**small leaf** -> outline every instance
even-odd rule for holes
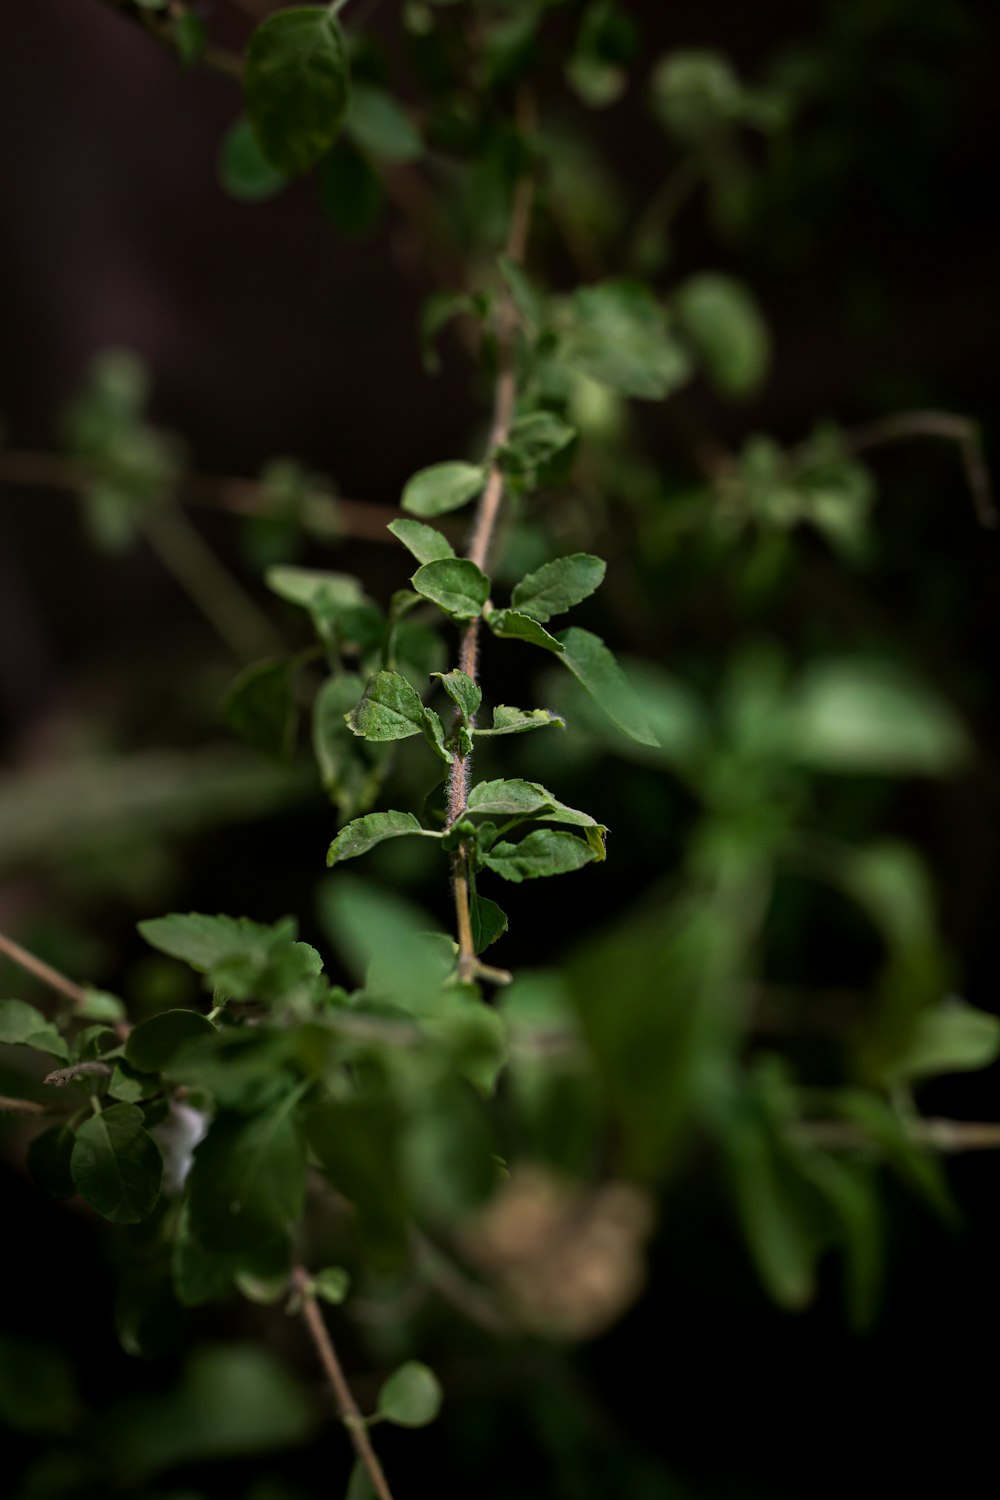
[[[553,726],[565,728],[565,720],[550,711],[542,709],[524,710],[505,705],[498,705],[493,709],[492,727],[488,729],[476,729],[478,735],[494,735],[520,733],[539,728]]]
[[[414,814],[397,811],[386,811],[368,814],[349,823],[341,830],[331,844],[327,856],[327,865],[331,867],[339,861],[356,857],[365,853],[384,840],[408,834],[426,834]]]
[[[754,300],[740,283],[727,276],[704,271],[686,280],[674,294],[674,304],[679,322],[703,360],[713,384],[725,395],[745,396],[759,387],[767,371],[770,354],[769,331]]]
[[[222,188],[234,198],[248,202],[260,202],[274,197],[286,184],[287,179],[264,155],[248,119],[241,117],[234,122],[222,139],[218,157],[218,173]]]
[[[394,162],[411,162],[422,153],[422,145],[420,136],[406,113],[387,91],[368,85],[356,84],[353,89],[346,127],[358,145],[375,156]]]
[[[134,1224],[146,1219],[153,1210],[159,1198],[163,1166],[159,1147],[146,1130],[141,1110],[132,1104],[118,1102],[82,1124],[77,1131],[71,1157],[71,1173],[77,1188],[88,1204],[109,1221],[119,1224]]]
[[[643,744],[657,746],[657,741],[641,704],[614,657],[598,636],[584,630],[571,628],[560,633],[558,639],[564,653],[562,660],[579,682],[595,699],[618,727],[631,738]]]
[[[331,1305],[341,1305],[346,1298],[350,1287],[350,1276],[347,1270],[339,1266],[330,1266],[320,1270],[312,1277],[315,1294]]]
[[[567,447],[577,436],[575,428],[553,413],[542,411],[518,419],[513,423],[507,440],[499,451],[499,459],[504,468],[516,473],[526,473],[542,466]]]
[[[934,1008],[924,1011],[918,1019],[915,1031],[903,1056],[895,1060],[891,1071],[894,1077],[908,1079],[981,1069],[990,1066],[1000,1055],[1000,1020],[993,1014],[977,1009],[958,999],[951,999]]]
[[[511,602],[513,609],[540,622],[547,622],[553,615],[562,613],[588,597],[599,587],[605,577],[606,565],[600,558],[587,554],[579,553],[552,560],[520,581],[513,590]]]
[[[401,501],[402,508],[418,516],[433,517],[460,508],[480,492],[485,481],[483,467],[465,462],[451,461],[434,465],[417,472],[406,484]]]
[[[74,1015],[83,1019],[98,1022],[108,1022],[112,1023],[123,1020],[126,1014],[126,1009],[122,1001],[115,995],[85,986],[85,998],[74,1008]]]
[[[400,673],[381,671],[372,676],[360,701],[348,716],[347,723],[354,733],[368,740],[385,741],[405,738],[424,732],[425,716],[424,706],[417,692]]]
[[[361,1460],[357,1460],[352,1467],[344,1500],[379,1500],[366,1467]]]
[[[511,609],[492,611],[487,617],[487,623],[492,632],[499,638],[520,640],[536,645],[560,655],[565,649],[559,640],[544,629],[542,625],[527,615]]]
[[[470,904],[470,914],[474,948],[478,955],[499,939],[508,929],[508,917],[496,902],[473,893]]]
[[[443,534],[435,528],[408,518],[400,518],[390,523],[387,529],[403,543],[420,564],[425,564],[456,556],[451,544]]]
[[[277,760],[289,760],[294,748],[297,720],[294,686],[294,673],[288,660],[259,662],[248,667],[237,677],[227,696],[223,708],[223,716],[228,726],[255,748]]]
[[[129,1035],[125,1047],[125,1056],[128,1063],[140,1072],[152,1073],[159,1072],[179,1049],[189,1042],[215,1035],[216,1029],[206,1017],[195,1011],[187,1009],[174,1009],[163,1012],[136,1026]]]
[[[0,1043],[27,1046],[65,1061],[69,1061],[69,1053],[66,1042],[51,1023],[34,1007],[18,999],[0,1000]]]
[[[459,710],[463,724],[468,727],[480,707],[482,696],[481,689],[475,681],[460,669],[454,669],[446,673],[436,673],[431,675],[439,678],[446,691]]]
[[[589,843],[569,833],[551,829],[536,829],[517,844],[502,842],[494,845],[491,850],[483,855],[483,864],[505,879],[515,883],[528,879],[568,873],[582,867],[595,859],[595,852]]]
[[[272,14],[255,29],[250,40],[243,77],[246,111],[265,156],[278,170],[290,176],[308,171],[333,145],[347,110],[349,98],[349,69],[342,35],[339,25],[324,7],[301,7]]]
[[[414,589],[422,596],[437,604],[450,618],[460,621],[475,619],[480,615],[489,595],[490,581],[477,565],[468,559],[447,558],[420,566],[411,579]]]
[[[397,1369],[389,1378],[379,1392],[377,1407],[379,1415],[398,1425],[414,1428],[427,1425],[435,1419],[439,1412],[443,1396],[438,1379],[427,1366],[417,1361],[408,1361]]]

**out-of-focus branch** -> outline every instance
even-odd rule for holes
[[[1000,1123],[955,1120],[940,1118],[927,1118],[908,1121],[905,1127],[907,1137],[913,1142],[947,1154],[969,1151],[1000,1149]],[[795,1130],[796,1137],[811,1145],[830,1150],[855,1150],[878,1146],[859,1126],[848,1120],[803,1121]]]

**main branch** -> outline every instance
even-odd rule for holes
[[[516,344],[517,311],[511,291],[506,287],[499,303],[496,322],[497,368],[492,421],[488,445],[488,473],[465,555],[485,572],[504,495],[504,478],[498,454],[508,438],[513,419],[517,392]],[[452,855],[452,878],[459,948],[458,967],[461,978],[472,978],[476,971],[477,963],[471,924],[470,852],[463,843]],[[528,241],[534,192],[534,179],[527,171],[518,178],[514,188],[505,257],[515,265],[523,265]],[[450,769],[448,791],[448,824],[449,828],[464,816],[468,799],[471,751],[466,754],[455,753]],[[460,644],[459,668],[475,682],[477,675],[480,617],[465,626]],[[518,121],[524,132],[533,125],[533,105],[525,93],[519,102]]]

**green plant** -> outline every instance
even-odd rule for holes
[[[987,1065],[1000,1051],[997,1020],[947,996],[952,980],[925,870],[914,849],[883,839],[837,838],[816,808],[829,781],[852,776],[949,776],[969,758],[968,736],[949,707],[902,664],[829,653],[803,664],[765,640],[740,651],[704,692],[646,661],[622,668],[599,635],[559,618],[596,594],[606,563],[586,548],[607,513],[630,516],[645,564],[689,546],[694,557],[746,559],[746,594],[763,594],[803,534],[859,567],[871,542],[874,490],[857,435],[826,428],[789,451],[765,436],[711,460],[672,507],[655,504],[628,402],[662,402],[700,375],[729,398],[755,390],[769,366],[769,332],[749,292],[731,277],[705,271],[657,291],[671,215],[700,186],[723,230],[740,222],[749,176],[734,169],[744,131],[779,136],[796,107],[794,91],[748,87],[714,54],[670,55],[650,75],[650,104],[680,160],[639,221],[626,270],[556,292],[529,256],[534,211],[580,255],[574,193],[586,173],[538,105],[550,36],[563,50],[568,87],[591,109],[609,105],[625,85],[637,38],[627,10],[613,4],[409,4],[403,17],[426,96],[414,111],[388,88],[377,43],[335,5],[276,12],[254,28],[244,64],[210,47],[194,10],[150,0],[124,8],[183,57],[242,76],[246,111],[222,144],[221,177],[238,197],[262,199],[315,168],[334,220],[346,231],[429,148],[453,216],[443,231],[433,202],[422,225],[465,276],[426,304],[427,349],[451,320],[480,359],[493,405],[481,452],[415,472],[387,529],[417,565],[383,609],[355,576],[279,561],[265,572],[270,592],[309,618],[316,642],[287,653],[273,621],[222,570],[175,502],[193,484],[178,448],[145,422],[142,372],[125,356],[104,357],[65,421],[70,466],[96,540],[117,547],[145,533],[244,664],[224,703],[228,726],[277,762],[294,756],[303,701],[322,783],[340,818],[319,897],[321,922],[355,987],[335,983],[294,921],[179,913],[140,922],[147,944],[192,968],[211,997],[138,1020],[116,996],[76,986],[5,939],[4,950],[60,994],[54,1018],[15,998],[0,1005],[0,1040],[57,1064],[4,1085],[11,1113],[57,1117],[27,1147],[28,1172],[54,1198],[76,1195],[119,1230],[123,1344],[142,1353],[147,1319],[166,1297],[190,1308],[235,1294],[303,1316],[357,1456],[347,1495],[391,1493],[368,1433],[375,1419],[415,1428],[436,1418],[442,1391],[416,1348],[381,1385],[373,1414],[362,1417],[320,1311],[391,1275],[435,1288],[492,1335],[577,1340],[609,1327],[637,1294],[656,1193],[695,1133],[713,1142],[748,1249],[767,1291],[789,1309],[810,1302],[825,1251],[839,1251],[852,1320],[870,1322],[881,1282],[880,1175],[885,1164],[946,1215],[950,1201],[932,1149],[962,1139],[960,1128],[919,1116],[910,1089],[921,1077]],[[661,787],[679,784],[697,811],[674,871],[658,870],[639,910],[572,949],[565,964],[515,978],[503,967],[503,887],[604,862],[607,827],[561,799],[561,770],[606,753]],[[836,1042],[836,1063],[801,1079],[780,1047],[746,1046],[769,999],[762,948],[787,872],[847,895],[876,950],[864,1016]],[[454,937],[384,882],[360,883],[342,864],[404,838],[437,844],[454,903]],[[269,468],[253,498],[287,536],[349,529],[355,513],[288,464]],[[513,706],[491,688],[503,651],[532,659],[552,670]],[[127,1480],[168,1470],[175,1458],[136,1451]],[[194,1368],[177,1406],[183,1426],[196,1388],[229,1375]],[[975,467],[977,435],[963,422],[947,430]],[[462,556],[449,518],[476,505]],[[191,1156],[177,1131],[183,1121],[203,1132]]]

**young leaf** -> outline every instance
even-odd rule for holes
[[[128,1063],[140,1072],[151,1073],[159,1072],[179,1049],[187,1043],[215,1034],[215,1027],[206,1017],[193,1010],[176,1009],[163,1012],[136,1026],[127,1037],[125,1056]]]
[[[500,638],[522,640],[549,650],[558,655],[565,649],[559,640],[544,629],[542,625],[527,615],[512,609],[494,610],[486,617],[490,630]]]
[[[481,689],[475,681],[458,668],[445,673],[436,673],[431,675],[438,677],[449,696],[459,709],[463,724],[468,727],[480,706],[482,697]]]
[[[439,1412],[443,1396],[438,1380],[427,1366],[417,1361],[407,1361],[392,1374],[380,1390],[377,1405],[379,1415],[398,1425],[415,1428],[427,1425],[435,1419]]]
[[[12,1045],[25,1045],[65,1061],[70,1060],[67,1044],[52,1024],[32,1006],[18,999],[0,1000],[0,1042]]]
[[[585,630],[570,628],[560,633],[558,640],[563,650],[562,661],[586,690],[591,694],[617,726],[631,738],[643,744],[656,746],[657,742],[641,704],[614,657],[599,637]]]
[[[589,596],[599,587],[605,577],[606,565],[602,559],[588,554],[579,553],[552,560],[521,580],[514,588],[511,600],[513,609],[538,621],[545,623],[554,615],[563,613]]]
[[[420,136],[406,113],[387,91],[369,85],[357,84],[353,88],[346,128],[358,145],[375,156],[391,162],[409,162],[421,155],[422,145]]]
[[[375,1489],[367,1469],[362,1460],[357,1460],[352,1467],[344,1500],[378,1500]]]
[[[595,859],[595,852],[590,844],[572,834],[556,830],[538,829],[516,844],[505,842],[496,844],[482,856],[485,865],[503,878],[515,883],[528,879],[567,873],[580,868]]]
[[[401,501],[402,509],[419,516],[432,517],[460,508],[479,493],[485,481],[484,471],[481,466],[459,461],[451,461],[434,465],[417,472],[406,484]]]
[[[425,714],[424,706],[417,692],[403,676],[396,672],[380,671],[372,676],[360,701],[347,717],[348,725],[355,734],[372,741],[386,741],[405,738],[424,732]]]
[[[250,1118],[224,1112],[216,1116],[205,1139],[195,1148],[194,1161],[188,1180],[189,1206],[193,1234],[206,1248],[227,1251],[249,1250],[280,1237],[301,1213],[304,1200],[306,1169],[305,1141],[292,1109],[296,1100],[294,1093]]]
[[[492,727],[488,729],[476,729],[476,735],[496,735],[518,733],[554,725],[565,729],[565,721],[560,716],[543,709],[524,710],[505,705],[498,705],[493,709]]]
[[[325,7],[300,7],[272,14],[255,29],[250,40],[243,76],[246,111],[266,158],[280,171],[290,176],[307,172],[332,146],[347,111],[349,96],[349,68],[340,26]]]
[[[258,202],[273,198],[286,184],[286,176],[276,169],[263,153],[249,121],[243,116],[234,122],[222,139],[218,157],[218,174],[222,187],[231,197],[248,202]]]
[[[317,1271],[313,1278],[313,1285],[316,1295],[332,1305],[339,1305],[344,1302],[350,1287],[350,1276],[347,1270],[339,1266],[330,1266]]]
[[[458,621],[475,619],[480,615],[489,595],[490,581],[475,563],[467,559],[446,558],[420,566],[411,579],[414,588],[419,594],[435,603],[451,618]]]
[[[223,718],[236,733],[261,752],[278,760],[288,760],[294,748],[297,718],[294,690],[294,674],[289,661],[262,661],[248,667],[236,678],[223,705]]]
[[[508,930],[508,918],[498,904],[473,892],[470,904],[470,915],[474,948],[478,955],[500,938]]]
[[[84,1122],[77,1131],[70,1162],[73,1181],[87,1203],[109,1221],[119,1224],[134,1224],[146,1219],[153,1210],[159,1198],[163,1167],[159,1146],[146,1130],[142,1111],[133,1104],[117,1103]]]
[[[958,999],[952,999],[922,1013],[910,1042],[903,1055],[894,1062],[892,1073],[895,1078],[910,1079],[985,1068],[1000,1056],[1000,1020],[995,1015],[977,1009]]]
[[[504,468],[515,473],[529,472],[546,463],[570,444],[576,436],[576,430],[560,417],[550,412],[537,412],[515,420],[506,443],[499,451],[499,458]]]
[[[451,544],[443,534],[435,528],[405,517],[389,523],[388,530],[403,543],[420,564],[425,564],[456,556]]]
[[[713,383],[723,394],[736,397],[748,395],[760,385],[766,373],[770,354],[769,331],[754,300],[740,283],[724,275],[704,271],[686,280],[674,294],[674,304],[679,322],[703,360]]]
[[[452,756],[445,743],[445,733],[442,720],[435,710],[427,708],[424,712],[422,731],[426,740],[434,752],[450,766],[452,760]]]
[[[327,856],[327,865],[332,867],[336,862],[362,855],[384,840],[408,834],[427,834],[413,814],[399,811],[385,811],[372,813],[354,820],[345,826],[331,843]]]

